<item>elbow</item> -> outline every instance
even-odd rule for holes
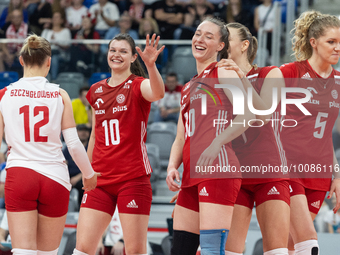
[[[159,93],[154,96],[154,101],[157,101],[163,98],[165,93],[164,91],[163,91]]]

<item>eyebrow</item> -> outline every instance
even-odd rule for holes
[[[119,48],[116,50],[129,50],[126,48]],[[110,47],[110,49],[117,49],[114,47]]]
[[[214,35],[212,32],[206,31],[207,32],[203,32],[204,33]],[[196,32],[202,32],[201,30],[197,29]]]

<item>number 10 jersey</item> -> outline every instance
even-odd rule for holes
[[[101,173],[101,177],[98,178],[98,186],[106,185],[126,181],[137,178],[141,176],[151,174],[152,170],[148,158],[145,144],[146,138],[146,126],[151,106],[151,103],[144,99],[141,93],[140,87],[144,78],[132,74],[124,82],[117,86],[113,87],[108,85],[107,80],[103,80],[92,85],[86,97],[93,108],[95,115],[95,126],[93,127],[95,132],[95,143],[92,156],[92,166],[95,171]]]

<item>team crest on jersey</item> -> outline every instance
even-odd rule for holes
[[[333,90],[332,89],[331,94],[334,99],[337,99],[338,98],[338,94],[337,90]]]
[[[120,104],[124,103],[125,99],[125,96],[123,94],[119,94],[116,98],[117,102]]]
[[[130,87],[131,82],[132,84],[132,80],[130,80],[126,82],[123,87],[125,89],[129,89]]]

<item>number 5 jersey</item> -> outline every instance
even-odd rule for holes
[[[285,117],[287,125],[295,125],[293,121],[289,123],[288,119],[295,119],[296,127],[282,127],[281,139],[290,171],[291,181],[299,182],[306,188],[317,190],[328,191],[330,187],[331,179],[331,170],[333,163],[333,154],[332,131],[335,122],[338,116],[340,105],[340,73],[334,70],[327,79],[323,78],[316,73],[306,59],[305,61],[289,63],[280,67],[285,79],[286,87],[298,87],[306,89],[310,91],[312,95],[311,99],[303,105],[312,115],[304,115],[293,103],[286,106],[287,115]],[[306,94],[298,93],[287,93],[287,99],[293,99],[304,98]]]

